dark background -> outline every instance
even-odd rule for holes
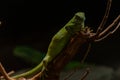
[[[24,68],[29,65],[23,62],[17,58],[12,55],[14,49],[16,45],[24,45],[29,46],[37,50],[41,51],[46,52],[51,38],[61,27],[63,27],[66,22],[70,20],[70,19],[76,12],[81,11],[85,12],[86,16],[86,19],[85,24],[90,27],[95,31],[99,25],[101,21],[105,11],[107,0],[59,0],[53,1],[53,0],[35,1],[15,0],[5,0],[0,3],[0,20],[2,21],[2,25],[0,27],[0,60],[7,70],[16,70]],[[108,38],[102,41],[97,43],[93,43],[92,46],[90,53],[86,61],[92,63],[109,66],[116,67],[120,64],[120,27],[115,33]],[[106,25],[104,26],[107,27],[120,13],[120,9],[119,0],[113,0],[111,9],[108,21]],[[78,58],[79,60],[79,57],[75,57]]]

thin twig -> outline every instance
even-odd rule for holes
[[[90,68],[87,68],[85,72],[83,74],[81,79],[79,80],[85,80],[85,79],[88,75],[90,72]]]
[[[69,74],[66,76],[64,80],[66,80],[70,79],[70,77],[77,71],[75,70],[73,71]]]
[[[104,31],[99,34],[99,38],[100,37],[102,36],[104,37],[96,39],[95,42],[101,41],[102,40],[106,38],[110,35],[114,33],[120,26],[120,21],[118,24],[115,29],[114,29],[105,35],[105,36],[103,36],[108,30],[109,32],[109,28],[110,29],[115,25],[116,25],[120,18],[120,14],[112,23],[112,24],[109,25]]]
[[[16,73],[14,71],[10,71],[10,72],[6,74],[9,75],[9,76],[13,74],[14,73]],[[1,76],[0,78],[4,78],[4,76]]]
[[[106,9],[105,14],[102,21],[99,26],[96,33],[96,36],[99,35],[99,34],[102,30],[108,18],[111,6],[112,2],[112,0],[108,0]]]
[[[113,23],[109,25],[105,30],[100,33],[99,37],[101,37],[103,35],[110,29],[115,25],[116,25],[119,20],[120,22],[120,15],[112,22]],[[115,28],[115,30],[116,30],[116,29]]]
[[[102,40],[106,38],[110,35],[114,33],[119,27],[120,25],[120,21],[119,23],[115,29],[107,34],[103,37],[96,40],[95,41],[97,42]]]
[[[89,43],[87,52],[85,54],[81,62],[81,63],[85,63],[84,62],[87,57],[89,52],[90,52],[91,44]]]
[[[6,71],[5,70],[1,63],[0,64],[0,71],[3,76],[4,76],[6,80],[15,80],[11,78],[10,78]]]

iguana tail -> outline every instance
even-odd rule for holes
[[[42,70],[43,64],[43,60],[41,63],[36,66],[34,66],[36,67],[31,70],[24,73],[13,76],[12,78],[18,78],[23,77],[27,78],[36,74]]]

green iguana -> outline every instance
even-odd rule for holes
[[[22,74],[20,74],[12,77],[15,78],[26,77],[36,74],[41,71],[44,67],[44,63],[45,61],[46,65],[54,59],[63,49],[67,44],[73,35],[79,31],[83,30],[84,28],[85,14],[82,12],[77,12],[71,20],[62,28],[54,35],[49,45],[47,53],[43,60],[42,59],[41,63],[36,66],[36,67],[29,71]]]

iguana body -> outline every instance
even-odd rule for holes
[[[43,61],[44,62],[47,64],[57,56],[55,55],[58,55],[63,49],[67,44],[73,35],[77,32],[83,29],[84,28],[84,24],[85,16],[83,12],[80,12],[76,13],[72,19],[62,28],[54,35],[52,39],[48,48],[48,50],[46,55],[42,61],[41,62],[41,63],[36,66],[36,67],[29,71],[25,73],[17,75],[18,76],[14,76],[14,78],[25,77],[27,77],[35,74],[41,71],[41,70],[44,66],[44,65]]]

